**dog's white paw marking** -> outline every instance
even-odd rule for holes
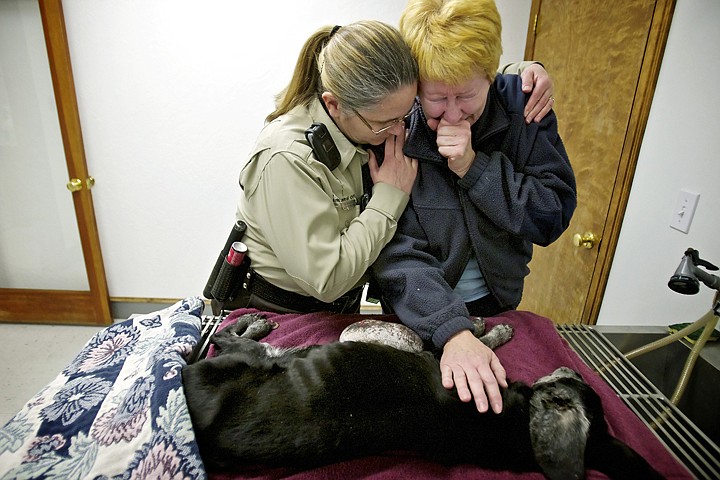
[[[397,349],[412,352],[421,352],[423,349],[423,343],[419,336],[408,327],[402,324],[386,322],[368,319],[357,322],[350,325],[344,329],[340,336],[340,341],[343,342],[351,341],[380,344],[390,346]]]
[[[494,349],[512,339],[514,332],[513,327],[507,324],[499,324],[494,327],[486,334],[478,338],[483,342],[483,343],[492,349]]]

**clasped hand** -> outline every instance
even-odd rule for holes
[[[440,119],[428,119],[428,125],[437,132],[437,138],[438,152],[444,157],[448,158],[448,166],[458,177],[462,178],[470,168],[475,158],[475,153],[472,147],[471,123],[465,119],[455,124],[451,124],[443,118]]]
[[[385,142],[384,157],[382,165],[378,165],[375,155],[370,149],[369,154],[369,164],[370,174],[374,184],[382,182],[392,185],[410,195],[416,177],[418,168],[417,161],[408,157],[403,154],[403,149],[406,133],[404,129],[401,135],[390,135]]]

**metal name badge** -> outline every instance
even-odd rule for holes
[[[336,207],[345,211],[349,210],[353,208],[358,204],[356,196],[354,194],[350,195],[341,199],[336,196],[333,196],[333,202]]]

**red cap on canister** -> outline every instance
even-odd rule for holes
[[[235,267],[239,266],[242,262],[244,258],[247,251],[247,246],[242,242],[233,242],[227,256],[227,260],[229,264]]]

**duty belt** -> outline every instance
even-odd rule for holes
[[[267,301],[298,312],[306,313],[322,311],[328,311],[337,313],[341,313],[358,302],[362,293],[363,287],[358,287],[352,290],[330,303],[323,302],[313,297],[303,295],[280,288],[269,282],[251,268],[249,277],[248,288],[249,292],[262,298]]]

